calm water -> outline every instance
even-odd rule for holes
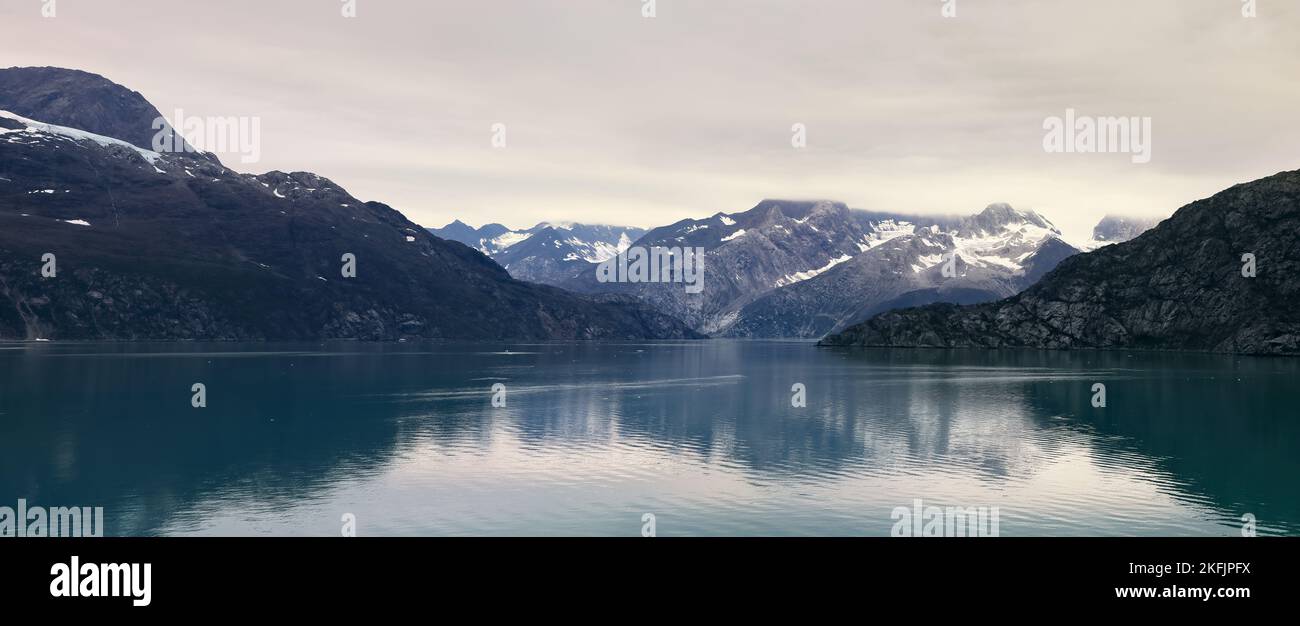
[[[654,513],[658,535],[889,535],[892,509],[921,498],[927,506],[999,506],[1001,535],[1239,535],[1242,514],[1255,514],[1261,534],[1300,534],[1300,360],[1136,353],[832,351],[800,343],[711,341],[686,343],[188,345],[0,344],[0,506],[16,507],[18,497],[43,506],[103,506],[109,535],[339,535],[341,515],[354,513],[360,535],[558,534],[639,535],[643,513]],[[207,385],[208,409],[191,409],[191,384]],[[1108,408],[1091,408],[1092,383],[1107,384]],[[490,388],[497,382],[507,385],[507,407],[492,408]],[[807,408],[791,408],[791,385],[807,386]]]

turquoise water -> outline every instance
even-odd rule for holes
[[[1259,534],[1300,534],[1300,418],[1300,360],[1117,352],[834,350],[787,342],[708,341],[672,343],[132,344],[0,343],[0,506],[102,506],[109,535],[340,535],[342,515],[354,514],[358,535],[640,535],[645,513],[654,514],[657,535],[890,535],[895,506],[998,507],[1000,535],[1241,535],[1242,515],[1254,515]],[[207,408],[191,407],[193,383],[206,385]],[[790,406],[794,383],[805,384],[807,407]],[[1096,382],[1106,384],[1107,407],[1091,406]],[[492,407],[492,387],[505,384],[505,407]]]

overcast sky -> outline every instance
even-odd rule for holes
[[[749,208],[765,197],[833,199],[871,210],[966,214],[999,200],[1039,211],[1077,237],[1106,213],[1161,215],[1233,184],[1300,167],[1300,2],[1258,0],[1258,18],[1242,17],[1243,0],[955,0],[957,17],[942,17],[943,0],[656,0],[654,18],[642,17],[644,0],[357,0],[357,18],[341,16],[342,0],[56,0],[57,18],[41,18],[42,0],[0,0],[0,66],[53,65],[93,71],[140,92],[169,117],[178,106],[189,115],[261,117],[262,160],[252,165],[224,155],[227,165],[246,172],[310,170],[334,180],[360,198],[388,203],[422,224],[436,227],[457,217],[474,225],[495,221],[519,228],[547,219],[648,226]],[[1044,120],[1069,108],[1084,116],[1140,116],[1152,118],[1151,161],[1136,165],[1128,154],[1049,154],[1043,149]],[[807,127],[807,147],[792,148],[792,124]],[[492,125],[506,124],[506,148],[492,147]]]

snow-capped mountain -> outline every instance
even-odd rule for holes
[[[726,336],[815,338],[881,311],[935,302],[978,303],[1012,295],[1031,285],[1063,259],[1080,251],[1063,240],[1060,231],[1045,218],[1031,211],[1018,211],[1005,204],[992,205],[976,215],[947,225],[899,221],[876,224],[875,245],[849,260],[806,280],[772,290],[745,306],[714,333]]]
[[[540,224],[532,230],[532,234],[524,240],[503,247],[491,256],[516,279],[554,285],[562,285],[581,273],[592,264],[614,257],[628,248],[634,239],[645,233],[642,229],[595,225],[569,224],[562,225]]]
[[[851,210],[841,202],[766,200],[746,212],[731,214],[718,213],[706,219],[686,220],[652,230],[633,245],[644,248],[665,247],[704,248],[706,286],[701,294],[687,294],[679,284],[647,283],[599,283],[594,267],[563,286],[577,290],[636,294],[660,310],[707,334],[721,332],[734,322],[741,308],[771,290],[810,280],[897,236],[904,216]]]
[[[592,268],[564,286],[577,290],[634,294],[664,313],[680,318],[697,331],[720,336],[816,338],[879,309],[935,301],[980,302],[1014,294],[1079,250],[1063,241],[1059,230],[1042,215],[994,203],[977,215],[960,218],[857,211],[837,202],[768,200],[745,212],[684,221],[650,231],[633,245],[641,247],[702,247],[705,252],[705,287],[702,293],[689,294],[678,284],[650,283],[599,283]]]
[[[561,285],[572,279],[593,263],[598,263],[615,256],[629,247],[634,240],[645,234],[644,229],[609,225],[592,225],[569,222],[543,222],[525,230],[511,230],[499,224],[488,224],[477,230],[457,220],[440,229],[428,229],[435,236],[463,243],[491,257],[517,279],[546,284]]]

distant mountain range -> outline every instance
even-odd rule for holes
[[[821,341],[829,346],[895,346],[899,347],[1070,348],[1188,350],[1270,355],[1300,353],[1300,171],[1291,171],[1237,186],[1179,209],[1172,217],[1132,240],[1071,257],[1025,292],[999,301],[972,306],[939,304],[884,313]]]
[[[1077,247],[1066,242],[1055,225],[1039,214],[996,203],[969,217],[935,217],[853,210],[838,202],[767,200],[747,211],[681,221],[645,232],[605,226],[581,226],[577,235],[545,223],[525,231],[511,231],[496,223],[474,229],[458,221],[430,232],[466,243],[488,254],[517,278],[554,285],[585,293],[613,293],[633,296],[705,334],[731,337],[816,338],[882,311],[932,302],[974,303],[995,300],[1024,290],[1068,256],[1130,237],[1150,226],[1145,221],[1111,216],[1099,224],[1092,241]],[[654,283],[603,283],[596,279],[596,263],[632,247],[697,247],[705,249],[706,290],[692,295],[677,285]],[[582,254],[596,246],[601,254]],[[944,278],[945,265],[954,279]]]
[[[688,327],[629,298],[608,295],[584,296],[515,279],[479,252],[431,235],[385,204],[360,201],[328,179],[306,172],[249,175],[228,170],[213,154],[152,152],[151,143],[158,111],[140,95],[94,74],[57,68],[11,68],[0,74],[0,339],[233,340],[454,338],[463,339],[636,339],[697,337]],[[356,259],[356,277],[343,276],[344,254]],[[45,254],[54,254],[54,277],[42,277]]]
[[[1021,291],[1078,249],[1062,241],[1060,231],[1042,216],[1029,211],[1018,211],[1005,204],[995,204],[976,215],[948,223],[919,224],[895,218],[868,222],[868,240],[864,250],[825,269],[811,271],[803,280],[781,285],[746,304],[722,331],[727,336],[815,338],[880,311],[932,302],[974,303],[996,299]]]
[[[563,285],[586,269],[589,264],[601,262],[618,254],[632,245],[633,241],[645,234],[644,229],[630,227],[544,222],[525,230],[511,230],[500,224],[488,224],[475,229],[457,220],[442,228],[430,228],[429,232],[441,238],[459,242],[476,249],[494,259],[517,279],[552,285]]]

